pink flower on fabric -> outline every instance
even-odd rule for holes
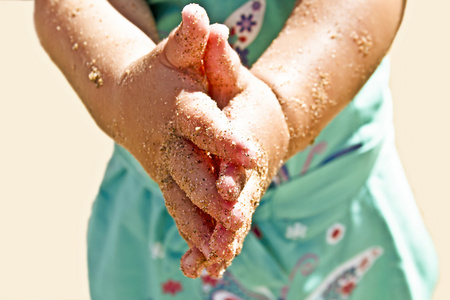
[[[347,296],[351,294],[356,287],[357,286],[357,282],[355,278],[351,278],[347,279],[342,281],[344,282],[341,282],[340,291],[341,294]]]
[[[337,244],[343,238],[345,234],[345,227],[343,224],[339,223],[335,223],[327,230],[326,239],[327,243],[333,245]]]
[[[202,280],[203,284],[207,285],[211,285],[212,287],[216,287],[219,281],[219,279],[217,279],[213,278],[208,275],[204,275],[206,276],[202,276]]]
[[[260,229],[257,225],[253,225],[251,229],[257,239],[262,239],[263,235]]]
[[[162,284],[162,289],[164,294],[170,294],[175,295],[178,293],[182,291],[182,286],[180,282],[169,279],[169,280]]]

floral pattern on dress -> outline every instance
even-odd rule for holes
[[[252,31],[252,27],[256,25],[257,23],[257,22],[253,20],[253,14],[250,14],[247,16],[243,14],[241,15],[241,19],[237,24],[240,28],[239,32],[241,33],[245,31],[246,29],[249,33],[250,32]]]
[[[257,37],[263,25],[266,6],[266,0],[250,0],[237,9],[228,17],[224,23],[230,30],[230,34],[229,43],[236,51],[240,57],[242,64],[248,66],[248,56],[249,52],[248,47]]]
[[[308,228],[307,226],[299,222],[295,222],[295,223],[289,226],[287,226],[285,234],[286,239],[295,240],[299,240],[305,238]]]
[[[285,300],[287,296],[293,282],[298,273],[305,277],[309,276],[311,274],[315,271],[318,266],[320,261],[318,255],[314,253],[307,253],[301,256],[292,270],[289,276],[289,283],[281,289],[281,295],[280,300]]]
[[[269,188],[273,188],[278,186],[286,182],[290,181],[291,177],[290,178],[289,172],[285,164],[279,170],[272,180],[271,184],[270,184]]]
[[[162,284],[162,290],[164,294],[168,294],[175,295],[183,290],[181,283],[179,281],[175,281],[170,279],[168,280]]]
[[[246,66],[248,66],[248,58],[247,58],[249,51],[248,49],[240,49],[240,47],[236,47],[235,50],[239,56],[242,64]]]
[[[345,231],[346,229],[344,225],[340,223],[336,223],[329,227],[326,234],[326,239],[327,243],[331,245],[335,245],[336,244],[342,240],[345,234]]]
[[[342,300],[349,299],[354,290],[358,288],[358,284],[369,269],[373,266],[376,261],[383,253],[383,248],[376,246],[369,248],[353,257],[336,268],[323,280],[321,284],[306,300]]]
[[[209,276],[206,272],[203,272],[201,276],[203,287],[204,299],[211,300],[271,300],[276,299],[269,290],[263,287],[260,288],[261,292],[251,291],[238,282],[230,272],[226,271],[223,277],[218,279],[213,278]]]
[[[165,257],[165,252],[163,244],[160,242],[156,242],[154,243],[150,243],[150,245],[149,246],[152,259],[156,259],[154,260],[160,259],[164,259]]]

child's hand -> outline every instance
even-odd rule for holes
[[[121,80],[115,97],[120,104],[120,114],[116,117],[117,127],[110,130],[114,135],[115,140],[129,150],[161,188],[169,211],[174,218],[180,231],[207,256],[209,252],[208,241],[217,220],[227,228],[237,229],[243,226],[243,208],[233,202],[224,200],[218,193],[215,182],[217,177],[211,155],[225,157],[231,162],[248,168],[255,165],[256,148],[235,130],[226,116],[206,93],[207,85],[203,72],[202,60],[209,33],[209,21],[203,9],[196,5],[188,5],[183,12],[183,24],[173,31],[168,39],[162,42],[150,53],[132,64]]]
[[[180,231],[194,248],[202,250],[206,258],[211,253],[209,243],[215,226],[219,221],[225,228],[236,230],[242,227],[245,212],[232,201],[226,201],[219,195],[216,185],[218,167],[212,157],[224,157],[237,166],[254,167],[256,148],[233,128],[232,124],[207,94],[207,83],[202,62],[209,32],[209,21],[204,10],[196,5],[189,5],[182,11],[183,25],[174,30],[168,39],[156,46],[146,35],[127,20],[106,1],[72,0],[59,1],[45,0],[36,0],[34,14],[37,33],[43,46],[74,88],[98,125],[117,142],[130,151],[152,178],[158,182],[164,194],[167,208],[174,218]]]
[[[182,259],[181,265],[184,273],[191,277],[198,277],[201,270],[206,267],[211,276],[219,276],[241,250],[244,239],[250,228],[252,215],[262,195],[281,164],[286,153],[289,137],[287,126],[280,106],[277,99],[268,86],[252,75],[246,68],[242,66],[236,53],[232,50],[227,41],[228,29],[222,25],[212,25],[205,55],[205,70],[209,83],[209,93],[232,121],[233,125],[245,133],[247,138],[259,146],[259,154],[258,165],[246,171],[232,162],[223,160],[217,186],[222,196],[231,200],[238,196],[236,205],[242,213],[242,227],[228,229],[222,223],[217,223],[209,243],[212,251],[211,257],[204,257],[201,252],[193,246]],[[227,197],[227,190],[241,191],[240,178],[244,178],[243,188],[241,192]],[[209,229],[212,224],[206,223]]]

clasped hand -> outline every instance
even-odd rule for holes
[[[185,275],[196,278],[205,267],[211,276],[219,277],[241,249],[244,239],[250,228],[252,215],[270,181],[280,166],[286,153],[289,137],[284,115],[275,96],[267,85],[252,75],[250,71],[242,66],[237,55],[230,47],[227,41],[228,29],[223,25],[210,25],[205,11],[197,5],[188,5],[183,9],[181,25],[172,31],[169,37],[158,44],[151,53],[134,62],[122,75],[115,97],[120,105],[113,126],[113,138],[131,152],[148,173],[159,185],[163,193],[167,209],[175,221],[180,233],[189,245],[189,249],[181,260],[181,267]]]

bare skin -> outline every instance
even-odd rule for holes
[[[374,71],[388,50],[400,25],[405,3],[401,1],[341,1],[332,3],[318,0],[298,2],[285,27],[277,38],[252,68],[251,72],[268,84],[276,94],[285,115],[285,119],[289,127],[289,146],[285,156],[285,161],[308,146],[320,132],[353,98]],[[227,254],[222,262],[209,267],[208,272],[218,274],[229,265],[232,249],[238,248],[233,243],[240,244],[241,238],[237,235],[230,240]],[[215,94],[233,96],[229,91],[214,90],[214,84],[210,84],[210,93],[214,99]],[[215,99],[226,112],[228,103],[219,97]],[[224,77],[235,78],[239,81],[238,76],[225,71],[220,74]],[[349,19],[348,14],[337,14],[336,11],[352,11],[355,17]],[[244,120],[249,116],[244,112],[240,117],[233,116],[238,120]],[[205,61],[206,71],[208,75],[208,61]]]
[[[180,231],[187,240],[212,262],[223,258],[226,245],[213,238],[215,227],[231,236],[248,231],[256,202],[261,196],[261,184],[255,181],[255,188],[246,188],[239,199],[223,199],[218,192],[213,160],[209,153],[225,164],[243,167],[258,171],[266,180],[268,175],[268,154],[254,137],[237,130],[227,116],[207,94],[208,84],[203,70],[202,61],[209,33],[209,22],[205,12],[198,6],[189,6],[183,11],[183,24],[173,31],[169,38],[155,45],[136,28],[132,28],[108,3],[54,2],[41,0],[36,2],[36,26],[43,45],[74,87],[99,126],[117,142],[129,150],[159,185],[165,196],[167,208],[174,218]],[[262,82],[255,78],[241,86],[239,92],[248,96],[254,93],[254,99],[263,95],[258,85],[270,96],[272,105],[276,104],[281,125],[287,134],[287,127],[275,96]],[[115,28],[112,34],[105,34],[92,27],[93,22],[104,28]],[[128,27],[127,35],[119,29]],[[54,39],[52,35],[59,35],[59,39]],[[131,45],[130,51],[123,45]],[[283,155],[279,155],[278,166]],[[233,238],[226,238],[227,244]],[[91,22],[82,22],[89,18]],[[251,76],[247,70],[247,77]]]
[[[250,71],[268,84],[276,94],[285,115],[285,119],[289,127],[289,147],[285,155],[285,161],[309,145],[326,125],[349,103],[374,71],[390,47],[401,20],[405,2],[399,1],[384,2],[380,1],[365,1],[357,3],[353,1],[342,1],[332,4],[317,0],[300,2],[296,6],[283,31]],[[223,77],[238,81],[235,85],[239,86],[239,76],[228,71],[237,69],[233,67],[220,72],[211,72],[210,79],[215,76],[220,79],[210,85],[210,94],[226,112],[229,104],[225,98],[234,96],[233,89],[214,88],[215,84],[219,87]],[[222,262],[208,267],[209,274],[220,274],[229,264],[232,259],[239,251],[239,244],[243,241],[237,233],[234,237],[230,236],[229,246],[224,253]],[[336,11],[353,11],[355,18],[348,18],[348,14],[336,14]],[[243,113],[239,118],[234,114],[233,120],[246,120],[249,114]],[[209,67],[207,54],[205,64],[207,75]],[[240,128],[244,128],[245,124],[240,124]],[[240,112],[247,112],[243,108]],[[228,243],[222,239],[223,244]],[[216,228],[216,233],[221,230]]]
[[[224,162],[221,167],[223,171],[217,183],[218,189],[227,191],[230,186],[238,186],[242,183],[237,178],[243,178],[245,183],[238,194],[237,203],[247,215],[243,215],[244,225],[236,230],[228,230],[222,223],[217,223],[209,243],[213,256],[203,258],[193,247],[182,259],[181,264],[183,272],[196,278],[205,266],[210,276],[219,277],[231,263],[235,256],[240,253],[244,239],[250,228],[252,215],[269,183],[281,165],[287,150],[289,136],[283,113],[275,96],[267,86],[254,76],[241,64],[237,54],[228,43],[228,29],[223,25],[213,24],[210,28],[210,33],[205,55],[205,70],[209,84],[209,93],[219,104],[230,120],[248,136],[256,141],[265,157],[260,159],[257,167],[246,172],[243,168]],[[232,183],[228,182],[223,178],[228,178]],[[230,200],[234,197],[229,195]]]
[[[191,248],[182,259],[182,268],[187,276],[196,277],[205,266],[212,275],[219,276],[239,252],[249,228],[254,208],[281,162],[306,147],[325,126],[354,96],[376,67],[389,48],[401,19],[402,1],[341,1],[331,4],[320,0],[299,2],[283,31],[250,71],[269,85],[278,97],[279,105],[269,88],[243,68],[227,48],[210,41],[227,40],[220,28],[210,29],[205,22],[191,22],[202,34],[184,34],[192,40],[181,46],[174,33],[169,40],[156,45],[143,33],[124,19],[105,1],[90,3],[66,1],[63,6],[58,1],[36,0],[36,26],[43,45],[71,83],[100,127],[116,141],[127,148],[141,163],[153,179],[159,183],[164,193],[168,210],[173,215],[179,229]],[[152,15],[144,14],[140,17],[124,11],[149,37],[155,31],[141,19]],[[180,169],[181,161],[192,168],[191,176],[181,176],[186,170]],[[269,108],[275,109],[275,118],[265,119]],[[185,24],[194,13],[182,16]],[[121,1],[114,0],[114,6],[120,10]],[[286,133],[276,135],[272,127]],[[215,73],[228,80],[225,85]],[[193,113],[192,107],[199,109],[204,113]],[[256,152],[262,153],[256,165]],[[208,193],[209,201],[204,201],[207,187]],[[164,84],[148,84],[159,82],[165,77]],[[207,44],[219,46],[209,50]],[[212,104],[214,99],[222,110]],[[349,18],[347,11],[352,11],[353,17]],[[205,54],[205,65],[200,63]],[[207,183],[196,184],[199,179]],[[194,224],[185,221],[195,219]]]
[[[352,0],[331,1],[319,0],[307,0],[298,2],[281,33],[253,66],[251,72],[270,86],[277,96],[285,114],[290,133],[289,149],[286,160],[311,144],[324,127],[351,101],[377,67],[389,49],[401,22],[406,1],[402,0],[387,1],[377,0],[356,1]]]

